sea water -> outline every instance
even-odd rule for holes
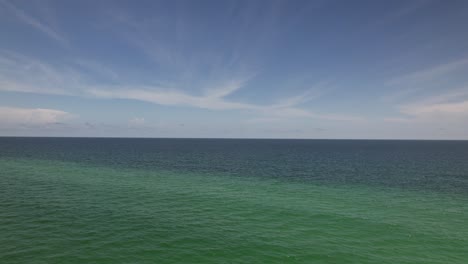
[[[0,263],[468,263],[468,141],[290,140],[188,139],[26,138],[0,138]]]

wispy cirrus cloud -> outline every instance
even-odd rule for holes
[[[110,80],[115,81],[119,79],[119,74],[110,68],[101,63],[95,61],[82,59],[77,59],[72,61],[72,63],[78,65],[80,69],[81,68],[90,73],[101,76]]]
[[[236,110],[251,111],[264,117],[287,118],[305,118],[335,120],[356,121],[363,118],[347,115],[320,113],[316,113],[297,107],[303,103],[315,99],[318,95],[316,89],[311,89],[298,95],[284,98],[274,103],[265,105],[240,102],[229,100],[229,96],[244,88],[251,77],[225,79],[224,83],[217,81],[217,86],[203,89],[202,94],[194,95],[176,88],[170,88],[147,85],[135,85],[122,83],[111,85],[104,83],[94,83],[89,81],[93,77],[73,67],[74,64],[58,67],[30,58],[13,53],[0,52],[0,91],[6,91],[62,95],[99,98],[106,99],[121,99],[134,100],[162,105],[185,107],[213,110]],[[96,72],[114,73],[119,74],[105,68]]]
[[[436,123],[450,121],[460,122],[466,118],[468,118],[468,88],[461,88],[442,94],[428,97],[408,103],[402,104],[397,106],[398,112],[404,116],[402,117],[395,117],[385,118],[385,121],[390,122],[417,122],[421,121],[426,122],[432,122]]]
[[[72,68],[65,66],[59,67],[55,67],[39,60],[12,52],[0,50],[0,91],[11,91],[32,93],[51,94],[70,95],[78,93],[83,81],[83,76],[79,72]]]
[[[413,72],[392,78],[385,83],[386,86],[396,90],[393,93],[385,95],[383,100],[392,102],[399,101],[399,103],[394,107],[401,116],[383,118],[385,122],[400,123],[423,122],[437,124],[447,122],[460,122],[468,116],[468,110],[467,106],[468,98],[468,90],[466,86],[459,86],[455,87],[450,81],[462,72],[468,70],[468,57],[461,58]],[[463,80],[458,76],[457,79]]]
[[[215,89],[215,94],[208,93],[202,96],[196,96],[180,91],[172,89],[167,89],[155,87],[113,87],[109,89],[102,89],[100,88],[87,90],[87,93],[96,97],[112,99],[129,99],[153,103],[161,105],[194,107],[198,108],[214,110],[248,109],[254,109],[256,106],[248,104],[227,101],[217,94]]]
[[[130,99],[164,105],[192,107],[211,110],[243,110],[252,111],[266,117],[278,119],[291,118],[304,118],[321,119],[341,121],[364,121],[362,117],[350,115],[331,114],[315,113],[295,106],[307,100],[308,93],[298,96],[294,96],[273,104],[267,105],[263,105],[229,101],[223,98],[231,93],[226,93],[221,96],[218,90],[214,90],[213,94],[209,93],[202,96],[195,96],[179,91],[173,91],[155,90],[151,88],[144,89],[136,88],[128,88],[126,89],[106,89],[88,90],[88,93],[101,98],[126,99]]]
[[[32,27],[41,32],[65,46],[69,46],[69,41],[64,37],[62,33],[43,22],[19,8],[12,3],[6,0],[0,0],[0,5],[4,6],[22,22]]]
[[[237,9],[238,3],[232,3],[227,16],[219,17],[218,26],[214,26],[195,16],[189,10],[194,3],[185,4],[177,4],[163,11],[156,8],[154,17],[146,18],[139,16],[130,10],[117,7],[113,7],[105,12],[106,20],[102,22],[109,31],[114,33],[119,39],[133,47],[136,56],[144,55],[144,60],[148,60],[158,69],[154,72],[155,78],[164,79],[174,75],[170,83],[179,88],[190,86],[191,90],[204,89],[209,89],[211,93],[215,86],[224,86],[228,81],[235,80],[250,79],[261,71],[262,49],[276,43],[264,35],[277,34],[278,14],[280,1],[267,6],[256,3],[243,3],[247,6],[243,9]],[[218,35],[215,41],[206,42],[205,39],[211,39],[214,35]],[[262,15],[257,15],[260,10]],[[158,72],[164,72],[160,76]]]
[[[452,74],[468,69],[468,58],[462,58],[446,63],[441,64],[398,76],[386,81],[384,85],[392,89],[393,92],[384,96],[383,99],[386,101],[393,101],[428,90],[433,86],[434,81],[443,80]],[[448,90],[446,86],[444,90]]]
[[[428,68],[407,74],[393,78],[386,82],[386,85],[392,86],[399,85],[406,85],[425,82],[430,81],[436,78],[454,71],[458,70],[463,67],[468,66],[468,58],[462,58],[464,59],[459,59],[446,63],[438,65]]]

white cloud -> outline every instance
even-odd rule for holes
[[[468,101],[463,101],[459,102],[439,103],[432,104],[412,105],[403,106],[401,109],[402,113],[414,116],[421,116],[435,114],[439,114],[456,115],[460,114],[464,115],[468,115]]]
[[[140,117],[137,117],[133,118],[129,120],[129,124],[135,126],[140,126],[145,124],[146,123],[145,118]]]
[[[59,123],[70,119],[74,117],[74,115],[64,111],[52,109],[34,108],[28,108],[6,107],[0,107],[0,126],[5,127],[15,126],[19,125],[34,126],[39,126]]]
[[[386,122],[395,123],[401,123],[412,122],[412,119],[410,118],[394,117],[387,117],[389,118],[384,118],[385,123]]]

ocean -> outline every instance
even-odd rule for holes
[[[113,138],[25,138],[3,137],[0,141],[0,263],[381,263],[468,263],[468,141],[317,140],[229,139],[135,139]]]

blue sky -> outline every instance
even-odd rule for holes
[[[0,135],[37,136],[184,137],[289,138],[468,139],[468,1],[379,1],[157,1],[0,1]]]

